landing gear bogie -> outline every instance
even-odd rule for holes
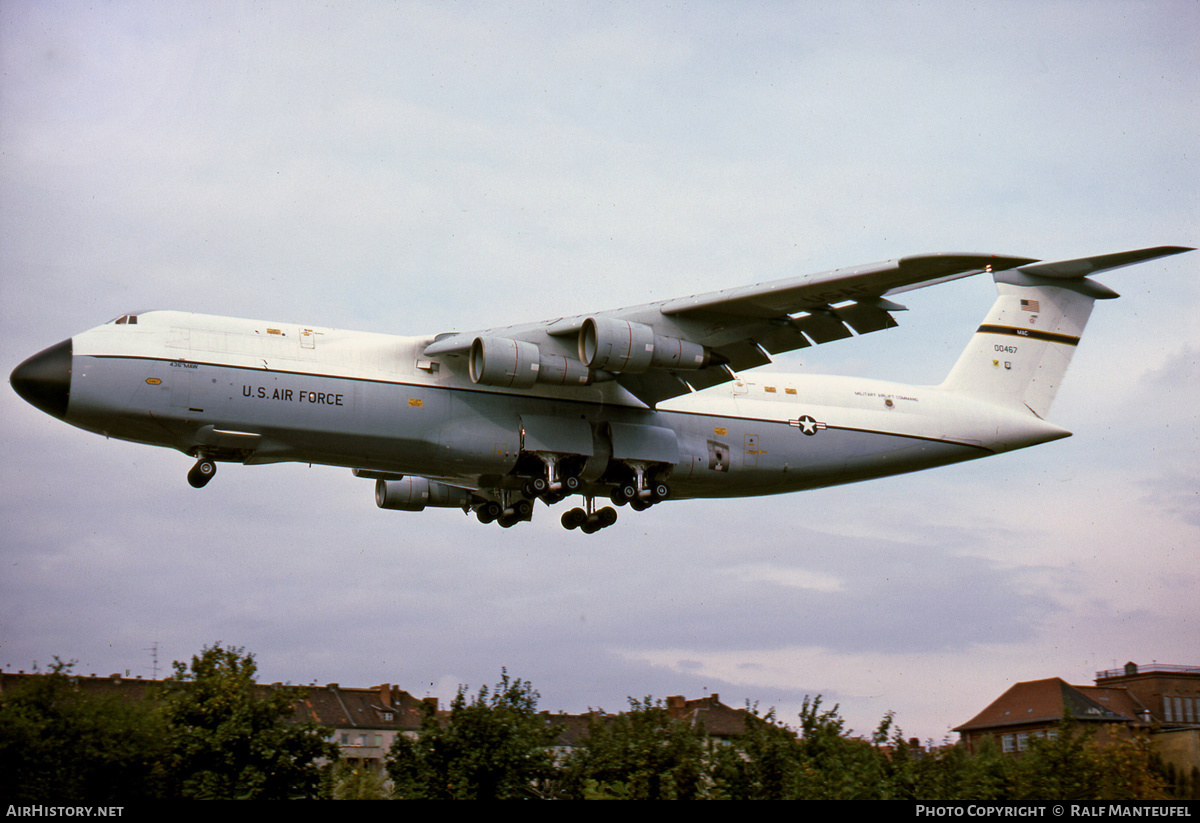
[[[592,534],[615,523],[619,517],[616,511],[612,506],[607,506],[589,513],[585,508],[575,507],[564,513],[561,519],[561,524],[568,530],[578,529],[587,534]],[[593,507],[593,499],[589,497],[586,502],[589,509]]]
[[[519,496],[510,497],[508,492],[501,490],[499,493],[503,502],[495,500],[486,500],[473,506],[477,519],[482,523],[486,524],[496,522],[503,528],[510,528],[520,522],[532,520],[533,501],[527,498]]]

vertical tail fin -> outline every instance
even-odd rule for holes
[[[1096,300],[1114,298],[1119,295],[1085,275],[1191,250],[1176,247],[1162,247],[1076,260],[1031,265],[995,273],[999,297],[942,385],[943,389],[1012,408],[1026,407],[1040,418],[1046,418]]]

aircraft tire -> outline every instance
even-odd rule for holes
[[[560,521],[563,527],[570,531],[580,527],[586,522],[587,518],[586,512],[581,508],[577,507],[569,510],[563,514]]]
[[[215,462],[208,459],[200,459],[189,472],[187,476],[189,484],[195,488],[202,488],[208,484],[215,474],[216,468]]]
[[[531,520],[532,516],[533,506],[532,502],[528,500],[520,500],[513,505],[514,517],[516,521],[525,520]]]

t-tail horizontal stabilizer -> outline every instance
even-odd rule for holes
[[[1193,250],[1185,247],[1158,247],[1074,260],[1027,265],[993,274],[1000,295],[943,384],[942,389],[1011,408],[1026,407],[1043,420],[1048,414],[1096,299],[1116,298],[1117,293],[1090,279],[1088,275]]]

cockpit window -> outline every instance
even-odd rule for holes
[[[114,324],[120,325],[131,324],[137,324],[138,320],[138,315],[124,315],[114,320]]]

